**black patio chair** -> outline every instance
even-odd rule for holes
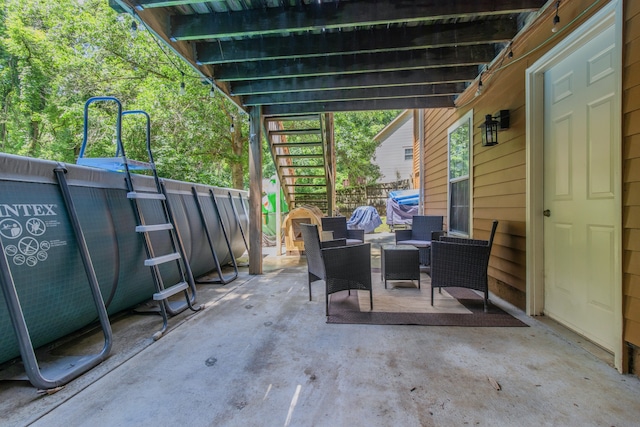
[[[412,217],[412,224],[411,229],[399,230],[395,230],[395,234],[396,244],[402,244],[413,245],[419,249],[420,264],[426,266],[430,266],[430,248],[432,237],[432,233],[443,233],[443,216],[433,216],[417,215]]]
[[[311,283],[320,280],[324,280],[326,285],[326,315],[329,315],[329,295],[335,292],[354,289],[359,290],[366,290],[370,292],[370,305],[373,309],[372,294],[371,265],[371,248],[369,243],[354,245],[345,245],[343,239],[321,242],[319,236],[317,225],[307,224],[299,224],[304,243],[308,269],[309,300],[312,300]]]
[[[333,239],[346,239],[347,245],[364,244],[364,230],[356,229],[352,230],[347,228],[347,221],[345,216],[336,216],[334,217],[321,217],[322,231],[333,231]]]
[[[488,266],[492,245],[497,227],[499,222],[494,219],[489,240],[469,239],[443,236],[438,240],[431,241],[431,267],[430,271],[431,281],[431,303],[433,307],[434,293],[434,288],[451,287],[461,287],[481,291],[484,295],[484,310],[487,311],[488,300]]]

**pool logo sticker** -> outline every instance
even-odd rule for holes
[[[49,219],[45,221],[39,217],[58,216],[54,209],[58,205],[38,204],[16,204],[12,205],[0,204],[0,218],[5,218],[0,220],[0,236],[10,243],[5,246],[5,255],[17,266],[25,265],[31,267],[47,260],[49,248],[56,246],[64,246],[68,242],[60,240],[48,240],[42,239],[48,229],[57,227],[61,223],[56,219]],[[24,224],[24,225],[16,218],[28,217]]]

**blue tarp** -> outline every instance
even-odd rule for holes
[[[382,221],[376,209],[371,206],[360,206],[355,209],[347,223],[348,229],[361,229],[365,231],[365,233],[372,233],[378,226],[382,225]]]

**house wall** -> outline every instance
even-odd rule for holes
[[[423,123],[425,131],[425,159],[422,183],[426,214],[447,215],[447,128],[471,109],[474,110],[473,164],[473,237],[487,238],[492,219],[499,219],[499,224],[489,266],[490,291],[520,308],[525,309],[526,241],[526,151],[525,70],[608,2],[601,0],[567,0],[560,3],[560,32],[551,33],[554,6],[544,12],[511,46],[513,57],[500,59],[483,76],[484,93],[475,97],[476,87],[472,86],[457,99],[457,109],[439,109],[425,110]],[[636,346],[640,346],[640,1],[624,0],[622,125],[623,233],[623,293],[624,339],[630,346],[634,359],[640,359],[640,355]],[[499,145],[483,148],[478,128],[486,114],[494,114],[501,109],[509,109],[511,116],[510,129],[499,132]]]
[[[420,163],[421,161],[420,144],[420,114],[422,110],[413,110],[412,114],[413,120],[412,118],[413,146],[413,161],[412,163],[413,173],[411,177],[412,187],[418,189],[416,188],[420,188]]]
[[[445,229],[448,229],[447,218],[447,182],[448,178],[447,163],[448,159],[447,142],[447,130],[450,124],[454,122],[462,115],[453,109],[426,109],[424,118],[425,136],[424,156],[425,160],[424,171],[424,176],[421,183],[423,188],[425,215],[439,215],[444,216]]]
[[[394,126],[388,133],[383,130],[379,137],[381,141],[380,145],[376,148],[373,163],[379,165],[382,176],[378,182],[383,183],[395,182],[399,180],[412,179],[413,175],[414,163],[412,160],[405,160],[404,155],[404,148],[414,148],[414,139],[413,116],[412,111],[403,112],[404,117],[399,122],[393,123],[389,126]],[[414,150],[414,158],[419,154]]]
[[[623,83],[622,109],[623,121],[622,125],[623,187],[623,310],[624,322],[623,337],[625,341],[640,347],[640,2],[627,0],[624,4],[623,63]],[[636,347],[634,360],[640,360],[640,355]]]

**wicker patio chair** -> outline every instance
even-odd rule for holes
[[[487,271],[493,241],[498,224],[498,220],[494,220],[489,240],[468,239],[442,236],[439,241],[431,241],[431,267],[430,271],[431,281],[431,303],[433,307],[434,293],[434,288],[451,287],[462,287],[481,291],[484,295],[484,310],[487,311],[488,297],[488,278]]]
[[[432,233],[443,231],[443,216],[433,216],[417,215],[412,217],[412,224],[411,229],[401,230],[396,230],[395,233],[396,244],[403,244],[412,245],[419,248],[420,265],[426,266],[430,266],[430,249]]]
[[[300,228],[304,242],[308,269],[309,300],[312,300],[311,289],[311,283],[320,280],[325,280],[326,292],[325,302],[326,315],[329,315],[329,298],[330,294],[340,291],[355,289],[369,291],[371,309],[373,308],[372,295],[371,264],[371,248],[369,243],[356,245],[336,245],[335,241],[320,242],[317,225],[307,224],[300,224]]]
[[[347,228],[347,221],[345,216],[338,216],[334,217],[321,217],[322,231],[332,231],[334,239],[346,238],[347,245],[352,245],[364,243],[364,230],[351,230]]]

